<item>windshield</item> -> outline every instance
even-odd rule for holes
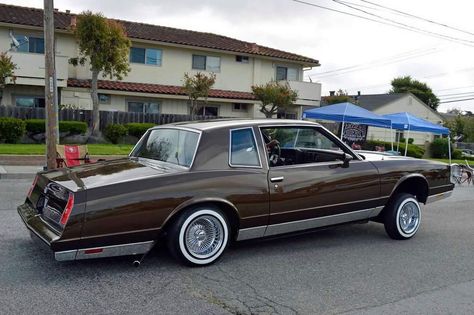
[[[138,157],[156,160],[170,163],[187,167],[190,167],[196,150],[199,138],[199,133],[180,129],[160,128],[148,131],[131,154],[132,157]]]

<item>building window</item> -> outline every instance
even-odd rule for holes
[[[199,55],[193,55],[192,58],[192,67],[193,69],[209,71],[210,72],[220,72],[220,57],[209,56]]]
[[[210,116],[217,117],[218,115],[218,107],[216,106],[206,106],[199,107],[196,113],[199,116]]]
[[[159,102],[137,101],[129,101],[128,104],[128,111],[130,112],[143,113],[159,113],[160,107],[160,106]]]
[[[45,106],[45,99],[44,97],[36,96],[15,96],[15,105],[20,107],[39,108],[44,108]]]
[[[146,48],[131,47],[130,50],[130,62],[133,63],[139,63],[144,64],[161,66],[162,60],[162,50],[158,49]]]
[[[298,81],[298,69],[289,67],[277,66],[276,73],[276,80],[278,81],[283,80],[294,81]]]
[[[293,112],[280,112],[278,113],[277,114],[277,118],[280,119],[297,119],[297,114]]]
[[[111,98],[110,94],[105,94],[99,93],[98,96],[100,105],[101,104],[111,104]]]
[[[248,104],[242,103],[234,103],[232,104],[233,108],[233,111],[247,112],[248,108]]]
[[[249,58],[248,56],[236,55],[236,62],[247,63],[249,63]]]
[[[44,39],[42,38],[29,36],[19,35],[15,35],[15,39],[19,42],[19,46],[15,47],[18,52],[24,52],[35,53],[44,54]]]

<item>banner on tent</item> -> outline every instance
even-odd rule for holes
[[[350,144],[358,142],[362,142],[366,140],[368,127],[367,125],[356,124],[350,123],[345,123],[344,126],[343,141]]]

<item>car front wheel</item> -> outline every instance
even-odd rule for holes
[[[202,266],[210,264],[214,262],[221,257],[229,241],[229,229],[225,215],[219,209],[211,207],[199,207],[185,210],[173,225],[168,232],[168,247],[172,255],[179,260],[187,265]]]
[[[421,222],[421,208],[415,196],[407,193],[401,193],[396,195],[394,199],[388,204],[384,218],[384,224],[387,234],[393,239],[403,240],[411,238],[416,234]]]

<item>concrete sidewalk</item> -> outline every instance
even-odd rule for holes
[[[33,166],[29,165],[25,166],[13,165],[0,165],[0,180],[5,179],[33,179],[34,175],[38,172],[43,170],[43,166]]]

